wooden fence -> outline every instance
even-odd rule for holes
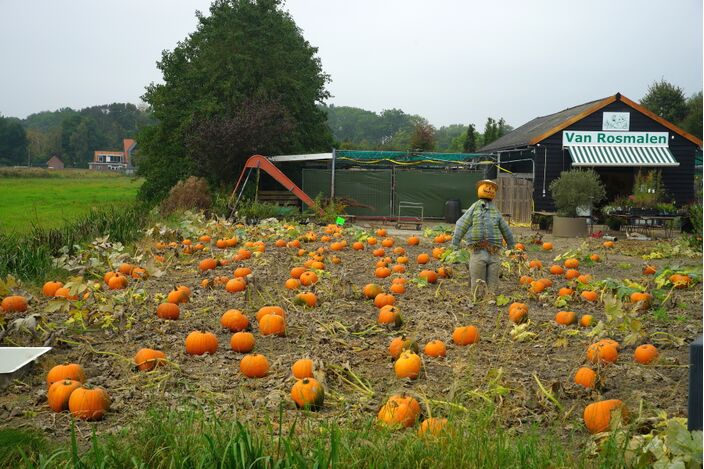
[[[532,210],[533,185],[532,181],[526,179],[508,176],[510,177],[497,177],[498,188],[495,203],[498,209],[504,214],[510,214],[510,218],[511,222],[520,223],[531,223]]]

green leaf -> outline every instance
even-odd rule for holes
[[[499,294],[496,298],[496,305],[499,306],[504,306],[512,301],[511,297],[506,296],[502,294]]]

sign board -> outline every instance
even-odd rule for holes
[[[603,117],[602,130],[607,131],[629,131],[630,125],[630,112],[603,112]]]
[[[617,146],[640,147],[669,147],[669,132],[616,132],[594,131],[570,131],[564,130],[562,141],[563,146]]]

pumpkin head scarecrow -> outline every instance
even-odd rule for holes
[[[471,286],[473,290],[482,282],[488,290],[493,292],[497,288],[500,265],[500,251],[504,239],[509,249],[513,248],[515,242],[510,228],[493,202],[496,195],[497,184],[490,180],[481,180],[476,183],[477,195],[479,199],[463,214],[456,224],[452,241],[453,247],[459,247],[462,240],[466,241],[471,252],[469,267],[471,282]]]

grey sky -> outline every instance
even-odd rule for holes
[[[702,0],[509,0],[504,1],[416,0],[289,0],[286,5],[308,41],[318,47],[324,70],[332,77],[330,104],[360,107],[377,112],[391,107],[424,116],[435,126],[474,123],[481,129],[488,116],[501,117],[515,127],[532,118],[617,93],[638,101],[653,81],[663,78],[683,88],[688,96],[702,89]],[[155,65],[163,49],[171,49],[196,28],[195,9],[207,12],[210,0],[0,0],[0,114],[25,118],[30,113],[66,107],[78,108],[114,102],[138,103],[147,83],[162,79]]]

